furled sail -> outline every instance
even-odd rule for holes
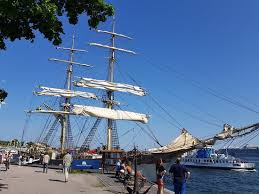
[[[115,91],[126,92],[141,96],[147,95],[144,89],[138,86],[135,86],[127,84],[115,83],[103,80],[99,80],[88,78],[81,78],[73,83],[75,84],[73,85],[80,87],[88,87],[92,88],[110,90]]]
[[[208,145],[213,145],[219,140],[224,140],[229,138],[233,138],[243,136],[253,132],[259,130],[259,123],[257,123],[255,124],[240,128],[236,128],[228,124],[224,124],[223,129],[221,132],[210,138],[203,140],[203,144]]]
[[[153,153],[154,154],[168,153],[180,151],[187,150],[185,151],[192,149],[199,144],[200,144],[200,140],[191,135],[187,130],[183,129],[181,134],[174,140],[169,144],[165,146],[158,148],[149,149],[149,151]]]
[[[79,115],[90,116],[106,118],[116,120],[125,120],[138,121],[143,123],[147,123],[148,121],[148,117],[146,114],[142,114],[133,112],[118,110],[116,110],[105,108],[96,107],[79,105],[72,105],[72,107],[71,109],[72,113]]]
[[[51,96],[64,97],[68,98],[75,97],[90,98],[94,99],[98,99],[98,98],[95,94],[87,92],[77,91],[68,90],[64,89],[54,88],[44,87],[40,86],[40,90],[41,88],[42,90],[43,91],[35,92],[36,95],[44,95]]]
[[[240,128],[236,128],[228,124],[224,124],[223,130],[212,137],[206,139],[200,140],[195,137],[192,136],[187,130],[183,129],[181,135],[179,136],[169,144],[165,146],[158,148],[149,149],[150,152],[154,154],[162,154],[171,153],[175,152],[175,153],[192,150],[192,149],[196,149],[208,145],[213,145],[219,140],[224,140],[226,139],[239,137],[256,131],[259,130],[259,123],[255,124]]]
[[[40,107],[35,110],[30,110],[25,112],[30,113],[40,113],[51,114],[58,115],[71,114],[71,113],[66,111],[62,111],[48,110],[43,109]]]

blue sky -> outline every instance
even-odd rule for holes
[[[203,137],[214,134],[221,129],[224,122],[240,127],[258,122],[258,114],[233,105],[213,96],[194,86],[192,80],[198,81],[203,88],[211,88],[224,95],[248,106],[258,111],[259,55],[259,2],[254,0],[248,1],[235,0],[223,1],[208,1],[204,0],[192,1],[188,0],[178,1],[164,1],[160,3],[145,0],[141,1],[133,0],[129,1],[109,1],[115,5],[116,15],[116,31],[133,37],[134,41],[120,40],[116,43],[120,47],[131,49],[137,51],[138,55],[134,56],[118,53],[115,76],[115,81],[133,84],[132,78],[149,92],[149,96],[143,98],[122,94],[116,94],[116,98],[120,101],[123,109],[151,114],[150,126],[162,144],[166,144],[179,134],[179,130],[172,125],[178,125],[158,107],[152,99],[156,100],[184,127],[197,137]],[[7,51],[0,51],[1,66],[0,77],[0,86],[6,89],[9,95],[6,101],[7,104],[0,109],[0,123],[1,139],[8,139],[21,136],[25,120],[24,110],[31,106],[35,108],[46,99],[33,96],[32,92],[37,85],[42,85],[52,87],[63,87],[65,77],[65,65],[49,62],[48,58],[52,57],[68,59],[68,55],[59,51],[39,34],[33,44],[24,40],[12,42],[7,42]],[[107,44],[110,40],[107,36],[90,31],[85,16],[81,16],[79,24],[75,28],[67,23],[67,19],[63,17],[65,33],[62,46],[70,47],[72,32],[76,31],[76,47],[88,49],[89,53],[77,55],[75,60],[95,65],[90,69],[75,69],[75,75],[93,77],[104,80],[107,76],[107,51],[89,47],[87,43],[94,41]],[[142,148],[147,148],[155,145],[145,133],[141,132],[135,124],[119,121],[119,136],[130,129],[135,128],[120,140],[125,147],[135,142]],[[33,116],[26,132],[26,139],[33,140],[38,136],[47,117],[37,115]],[[111,29],[111,19],[100,25],[100,29]],[[217,125],[210,125],[200,121],[201,119]],[[250,142],[258,145],[258,137]],[[99,133],[103,137],[104,125]],[[200,118],[194,120],[190,115]],[[132,137],[136,137],[129,141]]]

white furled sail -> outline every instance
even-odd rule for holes
[[[89,98],[94,99],[98,99],[98,98],[95,94],[87,92],[78,91],[74,91],[70,90],[56,88],[44,87],[40,86],[40,90],[41,88],[42,90],[43,91],[35,92],[35,94],[40,96],[41,95],[51,96],[62,97],[69,98],[76,97]]]
[[[144,123],[147,123],[148,121],[148,117],[146,114],[142,114],[133,112],[126,111],[116,110],[105,108],[96,107],[79,105],[72,105],[71,112],[72,110],[72,113],[79,115],[89,116],[106,118],[116,120],[127,120],[136,121]]]
[[[166,153],[170,153],[179,151],[186,150],[186,151],[194,148],[198,145],[200,144],[200,140],[192,136],[187,130],[183,129],[181,135],[179,136],[169,144],[165,146],[158,148],[149,149],[149,151],[153,153],[153,154]]]
[[[42,113],[49,114],[60,115],[67,114],[71,114],[71,113],[66,111],[62,111],[48,110],[41,109],[41,107],[37,109],[32,111],[33,110],[25,111],[28,113]]]
[[[207,145],[213,145],[219,140],[224,140],[230,138],[240,137],[246,135],[255,131],[259,130],[259,123],[257,123],[244,127],[240,128],[236,128],[228,124],[224,124],[223,129],[221,132],[210,138],[203,140],[204,144]]]
[[[73,85],[80,87],[88,87],[92,88],[109,90],[114,91],[127,92],[136,95],[142,96],[146,95],[146,93],[144,89],[138,86],[135,86],[127,84],[115,83],[104,80],[99,80],[88,78],[81,78],[73,83],[75,84]]]

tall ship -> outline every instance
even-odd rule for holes
[[[97,32],[110,36],[110,45],[108,45],[97,43],[90,43],[90,46],[106,49],[109,51],[107,80],[103,79],[96,79],[88,77],[77,77],[74,81],[74,66],[78,66],[81,68],[92,68],[92,65],[82,63],[74,61],[74,57],[75,53],[83,53],[87,50],[75,48],[75,38],[74,34],[71,48],[61,47],[57,47],[57,49],[69,52],[69,60],[53,58],[48,59],[52,61],[65,64],[67,66],[65,86],[66,87],[62,88],[41,86],[33,93],[38,96],[47,96],[59,98],[59,104],[55,107],[45,102],[35,109],[27,111],[30,116],[32,113],[45,114],[49,115],[55,120],[48,123],[37,140],[37,143],[48,146],[53,142],[54,136],[59,130],[60,134],[60,145],[58,149],[59,153],[63,154],[68,150],[74,150],[80,153],[76,153],[84,157],[87,155],[94,159],[100,159],[92,149],[90,146],[100,127],[100,123],[104,120],[106,120],[106,141],[103,145],[99,147],[99,151],[108,153],[106,154],[110,157],[112,153],[116,153],[118,157],[114,157],[113,163],[119,158],[122,152],[120,148],[118,135],[116,121],[120,120],[129,121],[146,124],[150,117],[146,114],[129,111],[121,110],[120,103],[115,98],[114,92],[121,92],[139,96],[146,96],[146,91],[141,87],[128,84],[115,82],[114,69],[115,69],[116,53],[121,52],[133,55],[137,54],[133,51],[121,48],[115,46],[115,40],[119,38],[131,40],[131,37],[121,34],[115,32],[115,21],[113,18],[113,24],[112,31],[101,30],[97,30]],[[71,122],[71,118],[76,118],[81,117],[86,118],[90,117],[95,119],[89,132],[79,149],[75,150],[73,135],[73,128]],[[79,98],[89,101],[84,104],[78,104],[78,98]],[[91,92],[87,91],[77,90],[78,88],[91,90]],[[103,95],[98,95],[96,90],[101,91]],[[87,120],[82,125],[82,131],[86,124]],[[92,103],[92,101],[97,101],[97,103]],[[95,106],[89,104],[99,104]]]
[[[58,151],[63,154],[67,150],[75,149],[75,143],[73,137],[73,131],[71,123],[71,118],[78,117],[88,118],[90,117],[95,119],[88,133],[78,151],[84,152],[89,151],[94,137],[98,134],[98,130],[102,121],[106,119],[106,124],[105,137],[106,141],[99,148],[108,152],[116,150],[120,150],[119,140],[116,121],[122,120],[135,122],[138,126],[141,124],[147,125],[150,116],[148,114],[122,110],[119,103],[115,98],[115,93],[120,92],[127,93],[139,96],[144,96],[148,93],[142,87],[134,85],[116,82],[114,74],[116,58],[116,53],[121,52],[133,55],[137,54],[133,51],[115,46],[115,40],[119,38],[131,40],[131,37],[115,32],[115,20],[113,20],[113,26],[111,31],[101,30],[97,30],[97,32],[110,36],[110,44],[108,45],[97,43],[89,43],[92,46],[109,50],[107,79],[97,79],[84,76],[78,77],[74,80],[74,66],[78,66],[82,68],[92,68],[92,65],[81,63],[74,61],[74,57],[75,53],[82,53],[87,52],[83,49],[79,49],[75,48],[75,40],[74,35],[71,48],[61,47],[57,47],[60,50],[69,52],[69,60],[50,58],[51,61],[62,63],[67,66],[65,87],[61,88],[53,87],[40,86],[38,90],[33,93],[38,96],[49,96],[59,98],[59,102],[58,106],[52,106],[44,102],[37,109],[28,111],[29,115],[35,113],[51,115],[54,120],[48,122],[37,140],[38,143],[49,146],[53,142],[54,136],[59,130],[60,134],[60,145]],[[143,152],[141,151],[138,153],[139,163],[154,163],[156,159],[161,158],[166,161],[170,161],[186,152],[208,146],[213,145],[218,141],[235,138],[249,134],[259,129],[259,123],[239,128],[226,124],[220,132],[211,137],[204,139],[200,139],[193,136],[188,130],[183,129],[178,137],[170,143],[166,145],[161,144],[151,131],[149,134],[158,146]],[[86,103],[78,103],[78,98],[86,100]],[[82,125],[81,134],[87,122],[87,118]],[[96,90],[101,91],[103,95],[98,95]],[[77,90],[78,88],[87,89],[87,91]],[[140,126],[143,131],[147,130]],[[130,152],[127,156],[131,157]]]
[[[187,152],[197,149],[203,148],[207,146],[211,146],[216,144],[217,142],[230,139],[234,139],[250,134],[259,130],[259,123],[254,124],[239,128],[237,128],[228,124],[224,124],[222,131],[218,133],[211,137],[205,139],[201,139],[197,138],[191,134],[185,129],[183,129],[180,135],[170,143],[166,145],[155,148],[149,149],[149,151],[144,154],[143,154],[142,158],[141,158],[143,162],[152,163],[158,158],[162,158],[165,162],[169,162],[176,159],[176,157],[181,157],[181,155]]]

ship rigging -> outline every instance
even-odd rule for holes
[[[96,118],[90,130],[81,147],[81,150],[89,149],[92,141],[102,120],[107,118],[107,132],[106,149],[111,150],[115,148],[119,148],[119,141],[116,120],[130,120],[136,122],[137,127],[147,134],[160,148],[149,149],[152,154],[171,154],[180,153],[208,145],[214,145],[218,140],[232,139],[258,131],[258,124],[254,124],[246,127],[238,128],[233,127],[225,123],[222,131],[209,138],[204,139],[200,139],[192,136],[186,129],[182,130],[183,126],[161,103],[150,94],[148,95],[152,102],[164,112],[170,120],[170,124],[181,130],[181,135],[169,144],[164,146],[161,144],[149,126],[142,127],[139,123],[147,123],[149,119],[149,115],[145,114],[121,110],[119,102],[114,99],[114,92],[124,92],[139,96],[145,96],[147,93],[142,87],[121,83],[114,82],[114,77],[115,53],[121,52],[133,55],[137,54],[133,51],[122,48],[118,48],[115,44],[116,38],[121,38],[131,40],[133,39],[129,37],[115,32],[115,22],[113,19],[113,24],[112,31],[97,30],[98,33],[109,35],[111,44],[107,45],[98,43],[91,43],[88,45],[100,48],[108,49],[110,52],[108,67],[108,79],[95,79],[87,77],[77,77],[77,80],[72,81],[73,73],[73,66],[77,66],[89,68],[94,66],[73,61],[74,53],[79,52],[86,52],[86,50],[75,48],[75,39],[74,34],[71,48],[59,47],[57,48],[70,52],[70,60],[50,58],[51,61],[64,63],[67,64],[67,71],[65,88],[55,88],[40,86],[40,90],[34,93],[39,96],[49,96],[60,97],[60,109],[56,109],[45,103],[35,110],[27,111],[30,113],[44,113],[54,115],[55,120],[51,125],[46,135],[39,138],[38,142],[45,144],[49,144],[53,139],[53,135],[57,132],[57,128],[60,123],[61,129],[60,147],[62,154],[65,149],[70,149],[74,147],[73,138],[70,120],[70,115],[89,117],[94,117]],[[212,95],[241,108],[257,113],[257,111],[230,99],[224,95],[220,96],[213,90],[209,88],[204,89],[195,81],[191,80],[192,84],[201,89],[208,92]],[[101,101],[104,107],[98,107],[72,103],[70,99],[79,97],[86,99]],[[106,97],[101,97],[94,93],[88,92],[76,91],[72,86],[83,88],[98,89],[106,91]],[[220,125],[206,120],[195,115],[185,111],[184,113],[190,117],[211,125],[219,127]],[[83,129],[87,122],[87,119],[83,125],[80,134],[82,134]],[[139,84],[131,77],[132,81],[137,85]],[[215,117],[208,113],[208,116]],[[183,78],[181,73],[179,77]]]
[[[85,67],[91,67],[91,65],[74,62],[73,59],[74,52],[87,52],[82,49],[74,49],[74,35],[73,37],[72,48],[57,47],[60,49],[70,51],[70,61],[52,58],[49,60],[68,64],[66,80],[66,88],[64,89],[45,87],[39,87],[40,91],[36,91],[35,94],[39,96],[53,96],[60,97],[64,100],[60,104],[61,110],[56,110],[45,103],[35,110],[28,111],[28,113],[45,113],[54,115],[56,119],[52,125],[52,126],[43,140],[43,142],[47,142],[55,129],[57,124],[60,123],[61,127],[61,135],[60,144],[61,152],[62,154],[65,150],[73,147],[72,133],[70,121],[70,115],[96,117],[96,120],[89,134],[81,147],[89,147],[89,143],[91,142],[91,137],[93,137],[100,122],[103,118],[107,119],[107,144],[106,149],[111,151],[114,147],[114,141],[119,142],[115,130],[114,134],[112,129],[116,130],[115,120],[129,120],[138,122],[147,123],[149,116],[145,114],[128,111],[114,109],[114,106],[118,104],[114,99],[114,91],[129,93],[140,96],[144,96],[146,93],[143,88],[136,86],[127,84],[114,82],[114,75],[115,51],[133,54],[137,54],[133,51],[116,47],[115,42],[115,38],[122,38],[131,39],[130,37],[115,32],[115,22],[113,19],[113,27],[111,32],[102,30],[97,30],[97,32],[107,34],[111,36],[111,45],[107,45],[96,43],[90,43],[90,46],[94,46],[110,50],[108,78],[108,80],[100,80],[84,77],[80,77],[75,81],[73,81],[74,86],[106,90],[106,98],[102,98],[93,93],[72,90],[72,80],[73,66],[77,65]],[[89,99],[100,100],[104,103],[105,107],[97,107],[71,103],[71,98],[75,97],[87,98]]]

